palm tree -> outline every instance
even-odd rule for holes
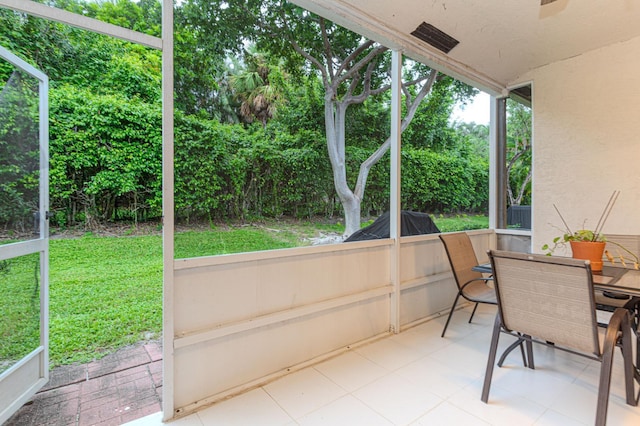
[[[254,121],[260,121],[264,128],[270,119],[274,118],[278,107],[283,101],[283,95],[280,87],[273,83],[282,79],[281,70],[276,66],[270,64],[264,54],[255,51],[255,48],[251,47],[245,50],[245,69],[230,77],[230,84],[237,98],[240,102],[240,115],[245,122],[250,123]]]

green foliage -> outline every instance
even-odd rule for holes
[[[417,148],[426,148],[440,152],[448,150],[456,149],[459,140],[454,129],[450,127],[448,122],[456,101],[460,97],[459,90],[468,90],[468,86],[461,85],[450,77],[444,77],[436,81],[428,97],[421,103],[410,125],[402,134],[402,140],[403,146],[411,146]]]
[[[227,60],[228,57],[237,58],[243,50],[247,38],[243,37],[239,27],[251,32],[251,24],[247,23],[248,16],[244,16],[237,8],[231,7],[223,1],[211,1],[187,0],[175,8],[174,25],[175,50],[174,54],[175,68],[175,106],[188,115],[195,115],[228,123],[238,122],[239,120],[234,109],[234,99],[227,80],[229,72],[226,65],[236,60]]]
[[[461,144],[466,145],[473,154],[474,155],[483,158],[489,158],[489,126],[473,123],[463,123],[457,122],[452,125],[458,137],[461,141]]]
[[[246,130],[241,126],[222,125],[215,122],[200,120],[193,117],[182,117],[176,121],[177,128],[176,151],[176,208],[180,218],[185,219],[259,216],[275,217],[286,215],[301,217],[327,213],[325,205],[331,193],[330,174],[327,160],[322,158],[322,151],[318,152],[307,145],[309,139],[313,140],[318,136],[303,132],[296,136],[279,133],[275,135],[267,133],[261,128],[257,127]]]
[[[161,216],[161,112],[159,106],[147,104],[115,95],[95,95],[88,91],[66,86],[51,93],[50,170],[51,204],[53,210],[63,210],[66,215],[66,223],[78,222],[78,213],[83,213],[85,222],[94,217],[101,220],[117,220],[119,205],[130,211],[127,218],[142,219]]]
[[[325,139],[324,134],[325,130],[324,115],[324,91],[320,79],[315,76],[312,76],[304,79],[300,85],[286,85],[284,89],[286,102],[279,110],[277,120],[271,123],[274,126],[279,126],[282,130],[292,134],[296,134],[300,132],[313,132],[319,135],[320,140],[324,143]]]
[[[531,145],[532,131],[532,125],[531,108],[523,105],[511,99],[507,99],[507,172],[509,185],[508,190],[509,200],[510,204],[518,204],[531,205],[532,153]]]
[[[2,88],[0,92],[0,225],[9,229],[23,231],[33,222],[32,213],[37,210],[39,197],[39,181],[40,159],[38,117],[39,97],[38,82],[28,75],[17,70],[13,70],[6,81],[2,81]]]
[[[388,153],[370,170],[365,193],[367,193],[361,203],[361,216],[365,217],[372,216],[378,216],[389,209],[389,200],[390,194],[389,190],[390,172],[389,153]],[[349,186],[354,187],[360,165],[371,155],[371,150],[366,148],[348,145],[345,149],[346,153],[347,175],[350,179]]]
[[[189,0],[176,6],[176,51],[175,200],[178,219],[188,221],[203,219],[292,216],[297,217],[332,216],[342,214],[335,192],[327,154],[324,117],[325,89],[320,78],[293,49],[285,37],[296,36],[308,51],[322,56],[324,45],[318,36],[319,18],[291,4],[276,2],[233,2]],[[51,76],[50,151],[50,183],[54,225],[65,226],[109,220],[142,220],[161,216],[161,167],[160,54],[156,51],[79,29],[0,9],[0,41]],[[428,211],[482,210],[486,204],[486,155],[446,124],[453,102],[466,96],[474,90],[445,76],[439,79],[404,134],[403,189],[406,208]],[[347,134],[346,154],[349,182],[352,187],[361,165],[389,134],[388,92],[350,107],[345,117]],[[95,3],[78,0],[56,0],[57,6],[157,36],[160,8],[156,0],[144,0],[136,3],[125,0]],[[258,85],[246,91],[246,97],[237,97],[230,82],[243,70],[256,74],[263,68],[269,70],[266,78],[277,90],[278,115],[259,126],[237,126],[239,100],[255,99],[268,93]],[[376,215],[388,209],[389,165],[387,156],[370,170],[362,206],[363,216]],[[19,189],[15,179],[3,178],[3,220],[24,215],[28,206],[17,202],[27,189],[34,191],[35,175],[26,173]],[[345,56],[363,40],[357,35],[325,20],[330,27],[335,57]],[[294,19],[286,33],[274,40],[265,28],[278,24],[282,11]],[[377,84],[385,82],[389,55],[380,56],[373,78]],[[250,38],[269,55],[255,49],[243,64],[234,55],[244,51]],[[407,78],[429,70],[423,65],[411,62],[406,70]],[[12,72],[3,63],[0,72],[6,82]],[[433,150],[444,153],[442,158],[431,155]],[[0,173],[14,173],[5,167]],[[257,28],[258,21],[268,26]]]
[[[446,152],[438,153],[425,150],[415,150],[409,149],[402,152],[403,171],[402,176],[402,204],[404,209],[427,212],[485,211],[488,199],[488,164],[486,160],[474,157],[465,157],[456,152]]]
[[[214,121],[200,120],[195,117],[178,115],[176,119],[175,174],[175,203],[179,218],[187,220],[202,218],[226,217],[230,215],[243,214],[241,201],[247,169],[246,161],[235,153],[244,142],[245,132],[241,126],[235,125],[224,126]]]
[[[7,260],[0,262],[0,282],[3,288],[3,295],[0,301],[0,373],[2,373],[14,363],[40,346],[40,336],[39,332],[40,320],[40,300],[39,265],[39,255],[35,254]]]
[[[361,104],[352,105],[347,111],[346,116],[345,130],[346,140],[349,146],[353,146],[363,148],[368,148],[370,154],[376,149],[390,136],[390,111],[388,107],[389,98],[389,92],[383,95],[371,98]],[[357,176],[358,169],[357,168],[354,171]]]
[[[128,0],[113,0],[96,3],[92,1],[84,1],[83,8],[86,15],[102,21],[141,32],[156,36],[161,36],[161,5],[159,1],[155,0],[139,0],[135,2]]]

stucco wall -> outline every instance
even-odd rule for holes
[[[621,193],[603,231],[616,234],[640,234],[640,54],[640,37],[538,69],[523,77],[522,82],[531,81],[533,86],[534,169],[533,182],[533,222],[532,251],[539,252],[541,246],[560,233],[554,226],[562,227],[562,223],[552,205],[557,205],[571,228],[582,229],[585,222],[587,228],[594,228],[613,190],[619,189]]]

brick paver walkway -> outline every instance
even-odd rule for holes
[[[70,425],[78,426],[97,425],[105,426],[118,425],[161,411],[162,375],[162,349],[157,341],[127,347],[96,361],[87,364],[58,367],[50,372],[50,380],[44,388],[7,421],[6,425],[16,426],[55,425],[65,426]]]

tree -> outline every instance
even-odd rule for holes
[[[277,84],[277,80],[282,80],[282,75],[278,67],[269,63],[265,55],[256,51],[255,47],[249,47],[245,52],[244,69],[230,77],[230,84],[236,96],[240,101],[240,114],[244,121],[248,123],[255,121],[260,121],[265,129],[269,120],[275,117],[278,106],[283,102],[283,94]]]
[[[476,156],[487,159],[489,158],[489,128],[487,125],[477,124],[474,122],[469,123],[459,122],[455,122],[453,125],[455,131],[465,142],[465,143],[471,147]]]
[[[390,89],[390,56],[388,48],[341,27],[332,22],[282,0],[260,1],[210,1],[193,0],[185,2],[185,8],[200,11],[188,13],[193,19],[188,24],[194,27],[201,26],[198,34],[210,34],[207,28],[222,22],[227,30],[235,29],[235,46],[229,46],[230,50],[239,50],[248,40],[255,43],[259,50],[268,52],[283,59],[289,73],[294,77],[298,74],[316,74],[320,76],[324,91],[324,114],[327,149],[333,172],[334,185],[345,214],[345,234],[349,235],[360,228],[361,203],[364,196],[368,176],[371,169],[389,149],[391,139],[380,140],[378,146],[360,166],[354,188],[349,187],[347,175],[346,146],[347,138],[346,131],[347,111],[351,106],[361,104],[373,97],[382,95]],[[451,84],[451,80],[420,63],[404,68],[405,77],[402,85],[404,104],[401,127],[403,131],[408,127],[418,108],[436,84]]]
[[[508,186],[507,184],[507,190],[509,205],[520,205],[525,199],[530,203],[531,181],[532,177],[531,162],[531,109],[525,105],[509,99],[507,103],[507,159],[506,170]]]

